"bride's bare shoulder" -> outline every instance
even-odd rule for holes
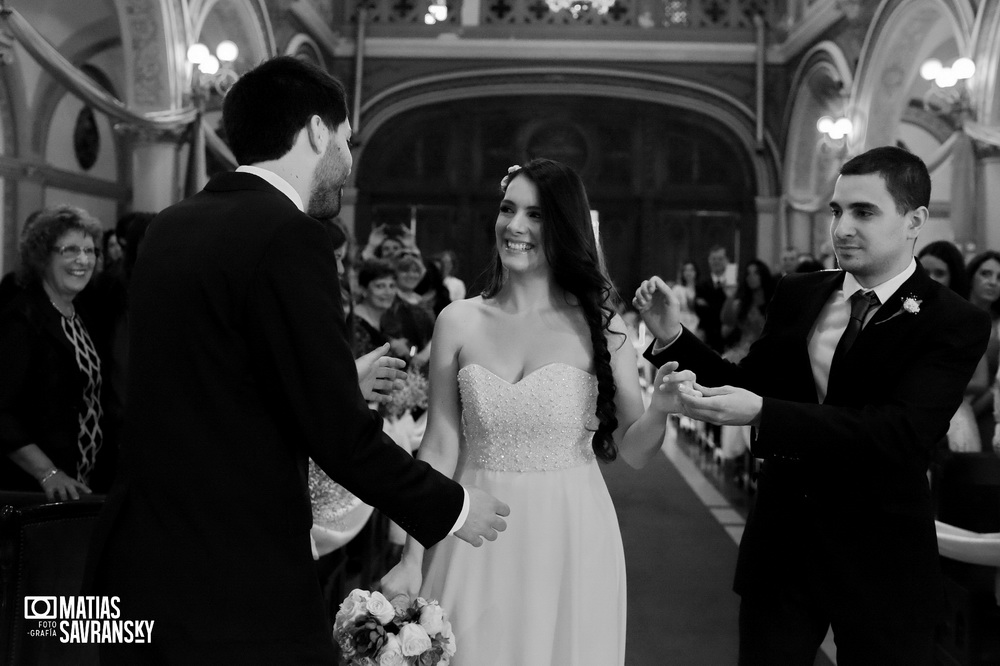
[[[474,325],[482,320],[489,306],[482,296],[453,301],[440,312],[437,319],[437,324],[458,328],[466,328]]]

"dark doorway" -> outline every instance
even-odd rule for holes
[[[705,273],[708,249],[717,243],[728,247],[730,257],[744,262],[754,257],[756,242],[755,184],[749,156],[729,130],[709,117],[686,110],[639,101],[578,96],[506,96],[453,101],[419,108],[400,115],[381,127],[367,143],[358,163],[356,232],[362,245],[373,223],[415,224],[418,245],[427,257],[449,248],[459,256],[458,275],[476,291],[477,277],[489,263],[493,249],[493,227],[499,202],[499,182],[509,166],[538,156],[560,160],[577,169],[586,184],[592,207],[599,212],[602,240],[612,277],[623,294],[630,294],[642,278],[654,273],[673,281],[683,260],[694,259]]]

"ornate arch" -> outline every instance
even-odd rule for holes
[[[892,144],[896,129],[909,102],[909,92],[912,84],[919,74],[920,64],[946,39],[955,39],[960,54],[969,54],[976,11],[968,0],[882,0],[873,18],[863,44],[852,93],[856,142],[853,147],[858,151],[879,145]]]
[[[971,55],[977,66],[975,80],[977,88],[973,101],[973,108],[980,123],[993,127],[1000,127],[1000,3],[994,2],[981,3],[980,12],[977,16],[973,31]]]
[[[790,101],[786,115],[787,135],[783,179],[783,190],[790,205],[797,210],[814,212],[822,209],[828,200],[840,164],[848,149],[848,139],[835,143],[822,137],[815,129],[817,120],[824,115],[832,116],[849,115],[847,96],[853,82],[853,76],[846,58],[840,48],[832,42],[823,42],[813,47],[804,57],[793,76]]]
[[[756,147],[754,114],[745,104],[723,92],[704,85],[673,77],[598,68],[548,67],[469,70],[421,77],[389,88],[372,97],[362,106],[360,127],[356,128],[361,144],[357,157],[359,163],[363,158],[364,144],[382,125],[398,115],[418,107],[455,100],[511,94],[580,95],[637,100],[690,110],[710,117],[732,132],[744,149],[752,166],[758,197],[776,197],[780,161],[774,139],[767,133],[761,151]]]

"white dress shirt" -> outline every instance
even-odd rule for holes
[[[916,260],[912,260],[902,272],[871,289],[864,289],[852,274],[845,273],[843,286],[833,292],[821,311],[810,333],[808,344],[808,351],[819,402],[823,402],[826,396],[831,365],[836,348],[849,322],[851,308],[849,299],[857,290],[875,291],[881,304],[886,302],[916,270]],[[864,324],[867,324],[882,305],[868,311]]]

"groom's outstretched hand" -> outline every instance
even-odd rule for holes
[[[509,507],[489,494],[475,487],[466,487],[469,497],[469,512],[465,522],[461,528],[453,534],[476,547],[482,546],[483,540],[496,541],[499,532],[506,530],[506,521],[502,518],[510,514]]]
[[[359,386],[366,401],[388,402],[393,390],[403,389],[407,374],[403,369],[406,363],[398,358],[387,356],[390,344],[386,343],[372,351],[356,359],[356,366],[359,379]]]

